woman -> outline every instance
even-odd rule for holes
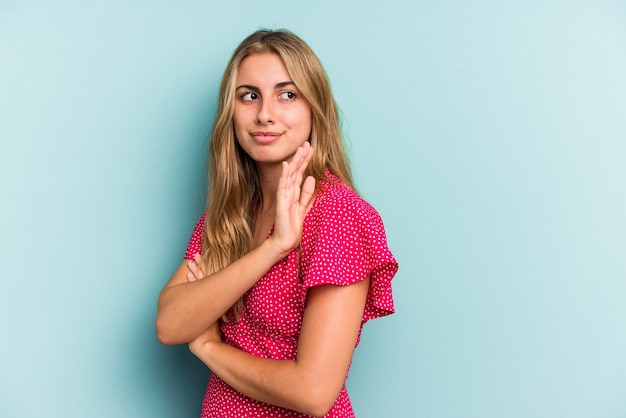
[[[335,417],[354,416],[344,383],[361,328],[367,320],[394,312],[390,282],[398,265],[387,247],[383,225],[377,212],[355,193],[342,143],[337,110],[325,72],[316,56],[302,40],[288,31],[259,31],[252,34],[236,48],[222,78],[218,108],[210,145],[209,191],[206,210],[195,228],[183,261],[160,294],[156,324],[159,341],[165,344],[189,343],[190,350],[212,370],[202,409],[202,417],[294,417],[307,415]]]

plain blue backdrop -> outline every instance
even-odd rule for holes
[[[209,371],[183,347],[163,347],[157,343],[153,327],[158,293],[179,262],[204,201],[206,139],[212,125],[219,79],[231,51],[247,34],[260,27],[287,27],[306,39],[324,62],[339,102],[359,190],[384,216],[390,246],[402,266],[394,281],[397,314],[367,324],[347,382],[358,417],[499,418],[503,417],[624,418],[626,411],[626,4],[622,1],[327,1],[66,1],[0,0],[0,363],[0,417],[196,417]]]

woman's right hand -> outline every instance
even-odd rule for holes
[[[192,282],[206,277],[206,273],[205,273],[203,268],[201,267],[202,263],[201,254],[196,253],[193,260],[188,260],[187,264],[188,268],[187,276],[186,277],[188,282]]]
[[[277,195],[276,214],[273,233],[270,239],[285,256],[299,245],[302,234],[304,218],[311,203],[315,189],[315,179],[310,175],[303,181],[304,172],[312,156],[313,150],[307,141],[299,148],[290,162],[283,162],[282,171],[278,186]]]

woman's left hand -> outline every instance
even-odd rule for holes
[[[299,245],[303,230],[304,218],[311,202],[315,191],[315,179],[310,175],[303,181],[304,173],[312,156],[313,151],[309,143],[305,142],[303,146],[299,148],[290,162],[283,162],[282,171],[277,190],[277,198],[274,231],[269,241],[274,242],[279,250],[286,255]]]

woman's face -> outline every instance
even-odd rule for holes
[[[248,56],[241,62],[236,83],[236,95],[233,120],[235,133],[238,142],[248,155],[258,163],[275,164],[290,160],[298,148],[309,138],[312,123],[310,106],[300,93],[293,82],[281,58],[272,52]]]

